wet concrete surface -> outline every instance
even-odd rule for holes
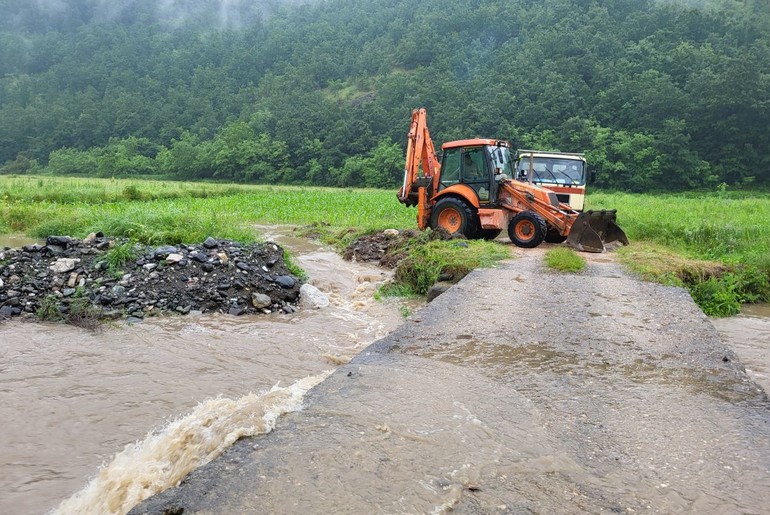
[[[770,501],[770,403],[764,390],[748,376],[742,364],[684,290],[639,281],[626,274],[611,258],[594,258],[583,273],[571,275],[544,270],[540,253],[520,253],[520,257],[496,269],[476,270],[389,335],[375,343],[307,394],[304,410],[284,416],[270,435],[240,440],[222,456],[192,473],[177,487],[149,499],[132,510],[133,514],[208,513],[582,513],[765,513]]]

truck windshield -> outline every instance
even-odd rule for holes
[[[513,177],[513,164],[509,149],[509,148],[502,146],[486,146],[492,164],[495,169],[499,169],[501,173],[505,174],[509,177]]]
[[[558,158],[535,157],[530,160],[528,157],[522,157],[519,163],[517,172],[521,175],[530,176],[530,163],[532,182],[546,184],[577,185],[585,185],[585,176],[584,163],[579,160]]]

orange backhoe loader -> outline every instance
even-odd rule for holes
[[[397,197],[404,205],[417,207],[417,220],[419,228],[441,228],[452,234],[461,234],[470,239],[495,239],[506,227],[511,241],[519,247],[533,248],[545,241],[555,243],[565,242],[578,250],[590,252],[602,252],[613,246],[629,244],[626,235],[616,223],[616,211],[612,210],[578,212],[558,200],[555,193],[530,183],[511,179],[514,175],[509,144],[505,141],[493,139],[469,139],[443,143],[440,163],[437,157],[427,124],[427,111],[423,108],[413,110],[408,142],[404,180]]]

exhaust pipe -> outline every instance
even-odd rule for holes
[[[575,220],[571,228],[567,239],[565,243],[579,251],[590,252],[604,252],[623,245],[628,245],[629,241],[625,233],[616,223],[616,210],[606,210],[596,211],[590,210],[580,214]]]

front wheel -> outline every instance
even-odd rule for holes
[[[530,211],[523,211],[515,215],[510,222],[508,228],[508,234],[511,241],[516,245],[523,248],[532,248],[536,247],[542,243],[547,232],[547,226],[546,222],[541,216],[534,212]]]
[[[478,230],[477,217],[468,205],[460,199],[452,197],[448,197],[438,201],[432,211],[430,222],[430,227],[434,229],[440,228],[445,230],[451,235],[461,234],[468,239],[473,239]]]

